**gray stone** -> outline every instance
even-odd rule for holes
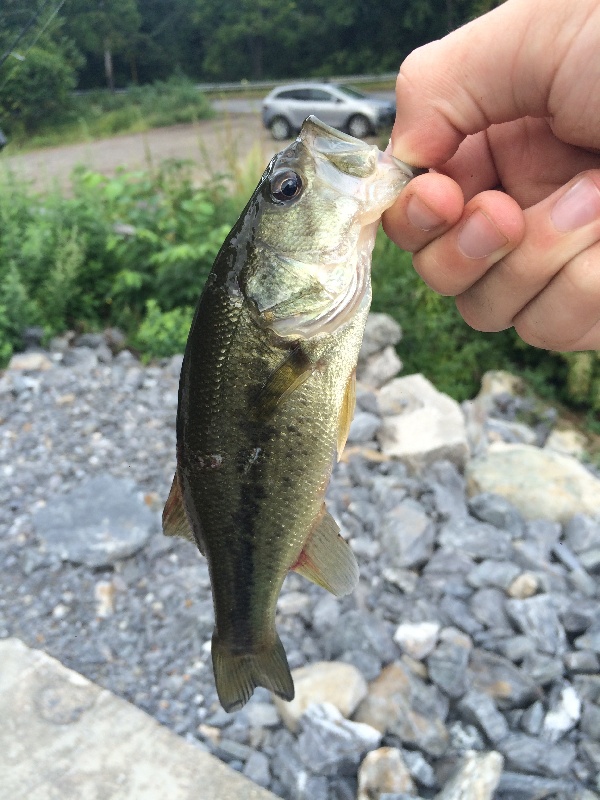
[[[393,318],[388,315],[383,313],[372,312],[368,315],[359,356],[359,360],[363,361],[371,356],[387,347],[396,345],[402,339],[402,330],[400,326]]]
[[[529,638],[523,635],[519,635],[502,639],[496,643],[495,650],[513,662],[520,662],[535,651],[535,645]]]
[[[595,620],[600,618],[600,603],[596,600],[576,598],[571,600],[560,612],[560,618],[564,628],[567,632],[573,634],[582,632],[586,630],[592,625]]]
[[[543,727],[545,715],[545,710],[541,701],[537,701],[524,711],[520,723],[523,730],[527,733],[533,736],[539,735]]]
[[[507,659],[476,647],[472,652],[469,664],[470,680],[470,686],[487,694],[494,699],[499,708],[503,709],[514,708],[521,708],[528,705],[538,697],[539,691],[535,683],[525,671],[516,667]]]
[[[464,479],[455,465],[449,461],[436,461],[424,473],[425,482],[433,493],[436,511],[441,520],[465,517],[467,513],[466,500],[466,488]]]
[[[250,726],[260,728],[269,728],[274,727],[279,724],[279,715],[275,706],[270,703],[258,701],[253,698],[246,706],[244,710]]]
[[[390,565],[398,568],[418,566],[424,563],[432,553],[435,534],[435,528],[421,507],[411,501],[406,501],[399,505],[383,517],[380,535],[382,545],[386,552],[386,557]]]
[[[42,652],[29,649],[16,639],[0,641],[0,714],[5,723],[0,730],[0,778],[2,796],[14,800],[29,798],[76,798],[128,800],[135,797],[141,800],[197,800],[200,786],[203,800],[275,800],[274,795],[255,785],[200,748],[183,740],[140,710],[63,666]]]
[[[564,674],[564,667],[562,658],[539,653],[534,651],[526,656],[522,663],[521,667],[522,671],[528,675],[538,686],[545,686],[562,678]]]
[[[464,718],[476,725],[493,745],[499,742],[509,733],[508,725],[504,716],[499,712],[491,698],[481,691],[471,690],[460,699],[459,708]]]
[[[600,743],[600,706],[590,702],[586,702],[583,706],[583,712],[581,716],[580,731]]]
[[[63,366],[74,368],[82,372],[89,372],[98,366],[98,357],[94,349],[87,347],[73,347],[64,352],[62,362]]]
[[[486,431],[489,442],[502,441],[508,443],[521,443],[529,445],[535,445],[537,437],[535,431],[530,427],[521,423],[490,417],[486,421]]]
[[[348,436],[348,444],[354,444],[372,441],[375,437],[381,425],[381,418],[375,414],[363,411],[357,411],[352,421]]]
[[[376,391],[362,386],[359,384],[356,389],[356,403],[357,409],[366,412],[368,412],[376,416],[379,416],[378,398]]]
[[[467,603],[460,599],[454,597],[446,596],[442,599],[441,610],[448,619],[448,621],[472,637],[483,630],[483,626],[473,615]]]
[[[564,630],[559,620],[555,605],[551,596],[547,595],[538,595],[525,599],[511,599],[506,601],[506,611],[522,633],[531,638],[540,652],[547,653],[551,655],[562,655],[566,649],[566,638]]]
[[[243,774],[252,781],[260,786],[268,787],[271,782],[271,772],[269,769],[269,760],[264,753],[259,753],[256,749],[244,765]]]
[[[369,694],[356,711],[355,718],[372,726],[383,734],[387,732],[395,735],[406,745],[415,746],[433,756],[441,756],[448,746],[448,734],[443,721],[448,709],[442,706],[440,693],[433,687],[428,686],[414,675],[402,664],[396,662],[387,666],[369,687]]]
[[[494,588],[483,588],[475,592],[470,601],[472,612],[476,619],[485,626],[493,629],[497,632],[511,632],[511,627],[504,610],[505,600],[505,595],[500,589]]]
[[[303,763],[313,774],[330,776],[353,774],[365,753],[378,747],[381,740],[381,733],[368,724],[347,721],[331,703],[311,704],[300,719],[300,733],[297,744],[298,755]]]
[[[483,559],[487,558],[506,559],[511,555],[511,538],[510,533],[496,528],[486,523],[476,521],[468,518],[464,520],[451,520],[442,526],[438,539],[440,545],[449,549],[457,550],[473,558]]]
[[[556,777],[563,777],[571,767],[576,757],[575,747],[571,743],[563,742],[555,744],[521,733],[511,733],[497,745],[506,758],[508,765],[518,770]]]
[[[495,587],[502,589],[506,589],[517,576],[520,572],[519,567],[509,561],[500,561],[493,559],[486,559],[476,566],[467,576],[467,583],[474,588]]]
[[[581,553],[579,556],[580,562],[583,568],[588,572],[594,574],[598,574],[600,571],[600,546]]]
[[[404,750],[403,753],[405,762],[409,770],[412,777],[420,784],[428,788],[434,788],[438,785],[434,770],[419,751],[413,750]]]
[[[544,798],[560,798],[575,800],[575,787],[573,782],[565,780],[515,772],[505,770],[501,776],[497,790],[497,800],[540,800]]]
[[[563,658],[564,663],[567,670],[572,673],[597,673],[600,669],[600,661],[598,657],[594,652],[584,650],[566,653]]]
[[[73,344],[77,347],[86,347],[91,349],[95,349],[105,344],[105,338],[103,333],[85,333],[76,337]]]
[[[472,644],[469,637],[455,629],[445,628],[440,637],[440,641],[427,660],[427,664],[430,680],[438,686],[448,697],[455,698],[461,697],[467,689],[467,667]]]
[[[435,800],[491,800],[500,779],[503,765],[503,758],[499,753],[492,751],[485,753],[467,752],[462,760],[453,776],[444,787],[441,792],[437,794]]]
[[[577,637],[574,643],[576,648],[583,650],[587,649],[599,654],[600,654],[600,620],[593,623],[584,635]]]
[[[55,497],[48,505],[35,513],[33,519],[36,532],[49,551],[58,555],[64,560],[96,567],[105,566],[132,555],[143,547],[158,527],[155,515],[144,502],[142,494],[131,480],[115,478],[109,475],[101,475],[87,480],[65,495]]]
[[[383,622],[372,615],[358,611],[350,611],[341,616],[339,624],[331,633],[328,640],[332,656],[336,657],[344,652],[357,651],[368,653],[373,653],[384,662],[392,661],[397,654],[397,650],[393,642],[391,629]]]
[[[600,547],[600,521],[584,514],[576,514],[564,524],[565,541],[574,552],[579,554],[594,548]]]
[[[522,534],[524,526],[524,521],[519,511],[505,498],[500,495],[488,492],[484,492],[471,497],[468,504],[471,514],[481,521],[486,522],[500,529],[509,530],[514,537]]]
[[[318,600],[313,609],[313,619],[312,621],[313,627],[320,635],[337,625],[340,614],[340,605],[339,600],[330,594],[326,594]]]

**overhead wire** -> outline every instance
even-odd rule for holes
[[[4,88],[11,77],[25,59],[27,54],[35,45],[67,0],[60,0],[59,4],[57,5],[31,43],[26,49],[18,63],[14,65],[12,70],[10,70],[4,81],[0,86],[0,91]],[[37,12],[21,31],[9,49],[0,60],[0,67],[13,52],[15,47],[29,29],[37,22],[45,8],[52,0],[44,0],[44,2]]]

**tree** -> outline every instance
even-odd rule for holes
[[[71,0],[66,18],[67,29],[80,48],[84,53],[103,56],[106,85],[113,92],[115,88],[113,57],[115,53],[123,53],[133,55],[141,20],[136,0]]]

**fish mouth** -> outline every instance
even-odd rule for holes
[[[315,150],[331,160],[335,161],[336,150],[339,156],[353,152],[356,159],[361,158],[366,159],[367,167],[362,169],[358,172],[349,172],[358,177],[365,177],[372,173],[379,164],[386,163],[396,166],[406,177],[406,182],[428,170],[411,165],[386,152],[381,152],[375,145],[371,145],[323,122],[314,115],[310,115],[305,120],[297,139],[311,149]],[[373,152],[372,156],[368,157],[369,151]]]

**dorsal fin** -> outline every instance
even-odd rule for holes
[[[291,569],[337,596],[348,594],[354,590],[358,581],[358,566],[354,555],[349,546],[340,534],[338,525],[323,505],[322,509],[317,519],[310,535],[298,560]]]

